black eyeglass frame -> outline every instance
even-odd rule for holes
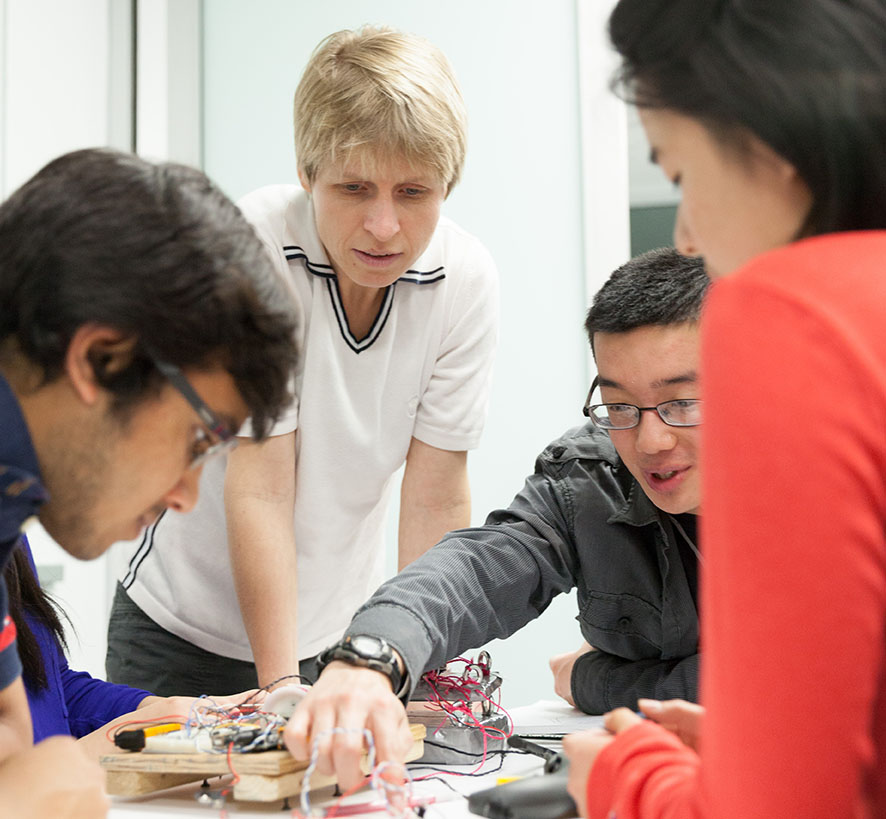
[[[202,399],[178,366],[148,354],[155,367],[173,387],[181,394],[194,410],[207,430],[216,440],[208,446],[206,450],[193,458],[188,468],[192,469],[202,465],[208,460],[222,454],[226,454],[237,446],[236,434],[212,410]]]
[[[606,431],[632,429],[639,426],[642,411],[655,411],[663,423],[671,427],[684,428],[699,426],[701,422],[690,424],[673,423],[663,416],[660,408],[676,402],[683,403],[690,401],[697,405],[702,405],[702,399],[677,399],[666,401],[652,407],[641,407],[623,402],[616,402],[591,404],[592,395],[599,385],[599,376],[594,377],[583,408],[583,414],[590,419],[595,426]],[[592,410],[599,407],[605,407],[613,404],[632,407],[638,411],[637,420],[633,425],[624,427],[611,427],[601,425]]]

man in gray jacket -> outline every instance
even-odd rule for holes
[[[708,281],[700,262],[665,248],[642,255],[616,270],[596,296],[585,323],[598,371],[583,411],[590,421],[550,444],[538,458],[535,471],[508,508],[490,513],[484,526],[450,532],[440,543],[385,584],[356,613],[343,639],[321,654],[322,676],[294,715],[286,732],[287,745],[298,758],[310,756],[309,737],[319,737],[319,771],[335,770],[345,788],[355,780],[363,727],[372,730],[379,759],[401,759],[411,742],[402,705],[423,672],[470,648],[510,635],[541,614],[556,595],[577,588],[578,619],[585,644],[578,652],[552,660],[557,692],[590,714],[624,705],[635,708],[638,697],[697,699],[698,655],[697,577],[699,560],[696,520],[700,505],[699,444],[701,413],[698,378],[700,309]]]

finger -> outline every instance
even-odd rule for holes
[[[642,722],[642,718],[628,708],[618,708],[604,715],[604,726],[611,732],[616,734],[628,729]]]
[[[593,728],[582,731],[574,732],[563,737],[563,749],[567,756],[572,756],[574,751],[580,751],[587,746],[592,745],[598,740],[611,740],[612,736],[610,732],[602,728]]]
[[[665,722],[680,725],[697,725],[704,713],[704,708],[700,705],[679,699],[663,701],[647,700],[642,699],[637,702],[644,714],[664,725]]]
[[[366,713],[358,710],[342,710],[337,719],[338,730],[331,738],[329,759],[335,774],[340,788],[346,791],[358,785],[365,776],[360,768],[360,762],[364,752],[365,744],[363,729],[366,723]]]
[[[295,709],[287,724],[284,733],[284,741],[291,754],[297,759],[304,760],[309,759],[311,754],[311,734],[318,735],[323,731],[327,731],[332,727],[333,719],[331,713],[318,719],[312,704],[303,700]]]
[[[638,708],[646,717],[658,722],[664,710],[662,701],[644,698],[638,700]]]
[[[705,708],[699,704],[680,699],[661,701],[663,712],[672,714],[677,713],[690,716],[696,718],[704,714]]]
[[[390,699],[379,705],[373,710],[370,725],[375,743],[376,755],[377,762],[403,763],[414,742],[408,721],[406,710],[398,700]]]

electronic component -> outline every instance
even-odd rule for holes
[[[248,701],[237,704],[216,704],[209,696],[195,700],[187,719],[181,722],[157,723],[142,723],[140,727],[118,728],[112,737],[116,745],[126,750],[163,754],[224,753],[245,753],[283,748],[282,734],[287,720],[278,714],[264,711],[256,704]],[[280,705],[294,696],[291,691],[278,696]]]
[[[491,658],[487,651],[481,651],[475,660],[460,658],[451,661],[444,667],[423,675],[407,707],[409,721],[423,723],[427,730],[424,755],[417,762],[431,764],[476,764],[484,761],[490,752],[504,750],[506,738],[511,732],[510,719],[496,701],[503,679],[491,669]]]
[[[288,684],[272,690],[266,697],[262,705],[262,711],[276,714],[282,717],[289,718],[297,706],[310,690],[307,686],[299,684]]]

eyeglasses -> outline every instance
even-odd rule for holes
[[[178,366],[151,356],[153,363],[170,384],[179,392],[197,413],[204,425],[199,431],[192,447],[193,453],[188,468],[193,469],[203,465],[207,460],[229,452],[237,446],[237,439],[235,434],[209,407],[200,397]]]
[[[623,403],[613,403],[591,404],[591,398],[599,383],[599,378],[595,377],[583,408],[583,414],[591,419],[595,426],[608,430],[620,430],[633,428],[639,425],[642,411],[655,411],[665,424],[675,427],[689,427],[702,424],[702,401],[698,399],[680,399],[663,402],[653,407],[639,407],[635,405]]]

